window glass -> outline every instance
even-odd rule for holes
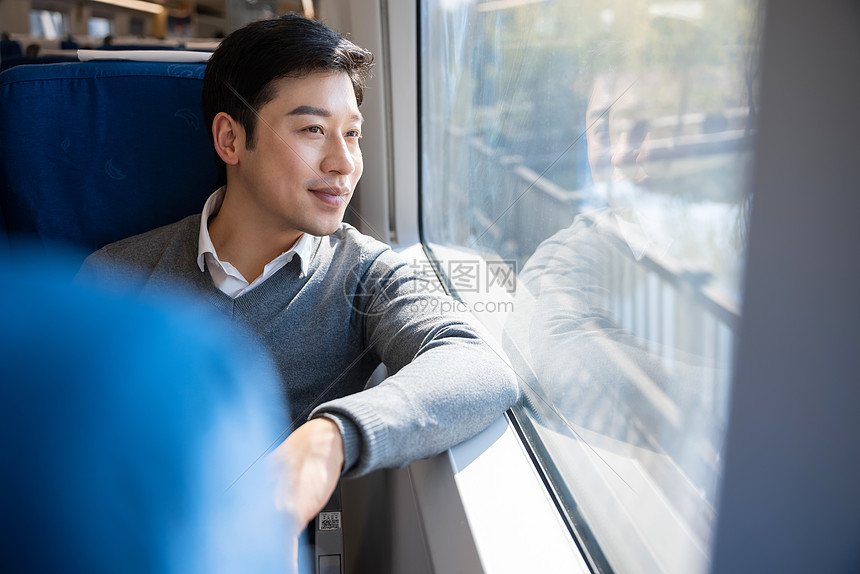
[[[504,347],[518,375],[523,396],[514,413],[564,513],[596,569],[623,572],[695,573],[707,571],[726,426],[730,379],[740,303],[750,197],[746,186],[755,127],[761,7],[753,0],[657,1],[424,0],[421,5],[421,194],[423,240],[452,291],[465,300],[496,310]],[[505,306],[491,300],[490,286],[500,267],[508,274]],[[469,289],[452,272],[470,258],[482,263]]]
[[[66,33],[66,24],[64,14],[56,11],[40,10],[30,10],[30,36],[51,39],[56,39],[64,37]]]
[[[103,17],[90,17],[88,21],[88,36],[95,38],[101,38],[112,34],[112,22],[110,19]]]

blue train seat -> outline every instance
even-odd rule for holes
[[[0,213],[12,250],[18,237],[36,238],[50,253],[52,244],[77,247],[84,255],[108,243],[167,224],[200,211],[207,196],[218,187],[214,152],[199,104],[205,64],[114,61],[95,61],[75,63],[19,66],[0,73]]]
[[[197,572],[290,572],[284,545],[294,530],[272,503],[276,468],[254,463],[289,424],[278,376],[260,348],[225,318],[175,293],[148,300],[128,299],[104,286],[71,281],[66,259],[19,251],[18,262],[0,257],[0,366],[0,488],[3,512],[0,535],[4,572],[121,572],[127,574]]]
[[[73,55],[51,55],[31,57],[23,55],[4,57],[0,63],[0,72],[19,65],[46,64],[52,63],[71,62],[78,61],[78,57]]]
[[[0,60],[9,57],[22,55],[23,51],[20,42],[13,40],[0,40]]]

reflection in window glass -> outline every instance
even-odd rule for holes
[[[647,1],[424,0],[421,17],[422,224],[425,243],[434,254],[459,250],[497,265],[502,261],[516,273],[515,296],[504,317],[504,346],[520,378],[523,396],[515,412],[571,523],[597,569],[631,572],[691,573],[707,571],[726,422],[749,204],[746,185],[755,125],[760,7],[752,0],[663,2]]]

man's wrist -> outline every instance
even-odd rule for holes
[[[343,455],[343,466],[340,474],[344,474],[357,464],[360,456],[361,448],[361,435],[357,427],[353,421],[347,417],[338,414],[327,412],[322,412],[315,416],[318,418],[323,418],[332,422],[337,426],[342,443]]]

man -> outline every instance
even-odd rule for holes
[[[81,274],[123,280],[144,293],[182,281],[221,311],[250,326],[269,349],[278,368],[296,421],[305,421],[274,452],[291,470],[282,502],[305,524],[328,500],[340,475],[355,476],[436,454],[484,429],[516,400],[517,390],[512,372],[469,323],[439,313],[447,305],[389,248],[342,223],[344,212],[362,172],[361,138],[363,84],[372,63],[372,56],[318,22],[290,15],[249,25],[226,38],[209,61],[204,79],[202,104],[226,184],[209,198],[201,215],[104,247],[86,261]],[[375,388],[362,390],[372,371],[382,361],[392,375]]]

